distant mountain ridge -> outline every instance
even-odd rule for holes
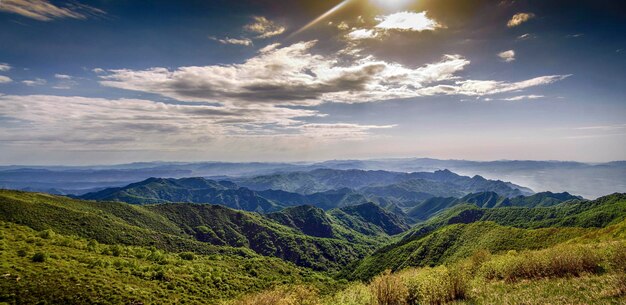
[[[0,188],[16,189],[64,194],[82,194],[110,187],[119,187],[152,177],[180,178],[185,177],[208,177],[214,180],[231,180],[242,177],[265,176],[280,173],[305,172],[317,169],[357,170],[379,170],[397,172],[432,172],[438,170],[447,169],[459,174],[471,176],[479,175],[488,179],[496,179],[508,181],[529,187],[535,191],[568,192],[591,199],[607,194],[626,190],[626,161],[618,161],[603,163],[591,163],[556,161],[505,160],[495,161],[444,160],[428,158],[389,158],[384,159],[350,160],[332,160],[320,162],[301,162],[285,163],[257,162],[142,162],[126,164],[98,166],[0,166]]]
[[[87,200],[119,201],[135,204],[145,204],[181,202],[220,204],[231,208],[264,213],[275,212],[287,207],[302,205],[311,205],[326,210],[371,202],[376,202],[398,215],[402,215],[411,207],[420,202],[439,195],[449,194],[458,197],[474,192],[491,191],[508,198],[533,193],[529,189],[506,182],[489,180],[477,176],[471,177],[461,176],[445,170],[428,173],[405,173],[381,171],[339,170],[320,169],[307,172],[299,172],[237,179],[233,182],[229,181],[216,181],[198,177],[194,178],[151,178],[122,187],[110,188],[76,197]]]

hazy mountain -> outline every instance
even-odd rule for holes
[[[576,162],[548,161],[491,161],[441,160],[425,158],[401,158],[397,159],[335,160],[316,163],[253,163],[203,162],[192,163],[174,162],[147,162],[105,166],[0,166],[0,187],[14,189],[27,189],[35,191],[46,191],[64,194],[80,194],[108,187],[117,187],[152,177],[174,178],[189,177],[213,177],[218,180],[222,179],[230,180],[234,177],[266,176],[276,173],[303,172],[318,169],[343,169],[379,170],[401,172],[432,172],[438,170],[448,169],[459,174],[471,176],[479,175],[488,179],[508,181],[529,187],[535,191],[568,192],[588,198],[595,198],[605,194],[626,190],[626,162],[622,161],[595,164]],[[284,181],[283,185],[288,185],[290,181]],[[312,188],[319,187],[311,184]]]

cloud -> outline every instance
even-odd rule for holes
[[[440,85],[433,87],[421,89],[421,93],[425,95],[436,95],[440,94],[451,95],[481,96],[518,91],[532,87],[551,84],[564,79],[572,75],[553,75],[549,76],[543,76],[516,82],[508,82],[488,80],[468,80],[456,81],[454,85]]]
[[[22,81],[22,83],[28,86],[41,86],[46,84],[47,82],[45,79],[37,78],[33,80],[26,80]]]
[[[60,79],[67,80],[72,79],[72,76],[63,74],[54,74],[55,78]]]
[[[502,99],[502,100],[509,101],[519,101],[523,100],[538,99],[546,97],[542,95],[519,95],[521,96],[516,96]]]
[[[442,28],[443,26],[434,20],[429,18],[426,11],[420,12],[419,13],[406,11],[402,12],[399,12],[388,15],[380,16],[375,19],[381,22],[374,27],[385,30],[414,31],[418,31],[434,30],[438,28]]]
[[[227,37],[223,39],[221,39],[213,37],[208,37],[211,39],[223,44],[241,45],[246,46],[252,46],[253,44],[252,40],[245,38],[238,39],[236,38],[229,38]]]
[[[105,71],[104,69],[100,68],[96,68],[92,69],[93,72],[97,74],[104,73]]]
[[[17,14],[40,21],[50,21],[54,19],[68,18],[79,19],[86,19],[89,17],[100,16],[106,14],[103,10],[79,3],[70,3],[63,7],[59,7],[46,0],[4,0],[0,2],[0,11],[2,11]]]
[[[375,38],[379,35],[378,34],[375,30],[371,29],[356,29],[347,34],[346,35],[347,38],[351,40],[355,40],[370,39]]]
[[[346,22],[344,21],[340,22],[337,26],[337,29],[342,30],[349,30],[350,28]]]
[[[513,50],[506,50],[508,51],[504,51],[497,54],[499,58],[506,62],[511,62],[515,60],[515,51]]]
[[[299,134],[303,136],[317,138],[325,140],[344,140],[349,139],[353,140],[358,139],[362,139],[370,136],[372,130],[381,129],[387,129],[395,127],[397,125],[366,125],[343,123],[336,123],[332,124],[305,124],[297,127]]]
[[[9,64],[5,63],[0,63],[0,72],[4,72],[8,71],[12,68]]]
[[[286,28],[284,26],[276,24],[275,22],[269,20],[265,17],[259,16],[255,16],[253,22],[244,26],[244,29],[250,32],[258,34],[257,39],[261,39],[270,38],[281,34],[285,32]]]
[[[354,29],[345,36],[349,40],[357,40],[370,39],[387,36],[391,31],[412,32],[433,31],[439,28],[444,28],[444,26],[434,20],[429,18],[426,11],[422,12],[412,12],[404,11],[386,15],[378,16],[374,19],[380,22],[371,29],[364,28],[358,29]]]
[[[535,14],[531,13],[518,13],[514,15],[513,15],[511,19],[507,22],[507,26],[510,28],[518,26],[527,21],[535,17]]]
[[[516,38],[518,40],[525,40],[535,38],[535,36],[528,33],[526,33],[521,35]]]
[[[0,95],[0,117],[12,119],[11,128],[0,129],[0,141],[15,144],[31,144],[81,148],[86,144],[112,149],[134,148],[138,145],[145,149],[170,149],[183,143],[199,145],[211,140],[238,137],[326,137],[334,139],[349,138],[362,138],[368,135],[370,130],[394,127],[385,125],[367,125],[340,123],[314,124],[303,122],[300,118],[324,115],[313,110],[266,106],[246,107],[235,107],[213,106],[201,104],[193,105],[169,104],[140,99],[111,99],[70,96],[30,95],[26,96]]]
[[[117,88],[158,94],[181,101],[192,101],[213,102],[241,107],[253,105],[294,106],[314,106],[325,102],[350,103],[373,102],[423,96],[456,94],[461,95],[485,95],[518,90],[550,83],[563,79],[568,75],[544,76],[513,83],[490,80],[463,80],[457,74],[470,64],[469,60],[459,55],[444,55],[439,61],[416,67],[408,67],[397,63],[384,61],[371,56],[339,59],[336,54],[326,56],[310,52],[316,41],[308,41],[282,47],[278,44],[273,44],[261,49],[257,55],[240,64],[180,67],[173,70],[158,67],[145,70],[117,69],[100,75],[102,85]]]
[[[3,84],[12,82],[13,80],[10,78],[9,77],[0,75],[0,84]]]

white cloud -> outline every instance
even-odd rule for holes
[[[28,86],[41,86],[46,84],[47,82],[45,79],[37,78],[33,80],[26,80],[22,81],[22,83]]]
[[[6,76],[4,76],[0,75],[0,84],[9,83],[13,81],[12,79]]]
[[[305,123],[299,118],[323,115],[313,110],[266,106],[259,105],[255,107],[230,107],[203,105],[177,105],[138,99],[110,99],[69,96],[32,95],[26,96],[0,95],[0,115],[5,118],[11,118],[14,123],[11,129],[0,129],[0,141],[16,144],[58,145],[67,148],[75,145],[79,148],[87,144],[114,150],[137,147],[139,142],[143,149],[170,149],[182,143],[193,143],[200,146],[213,140],[236,137],[325,137],[338,139],[367,137],[370,130],[393,127],[392,126],[366,125],[338,123],[316,124]]]
[[[419,31],[434,30],[443,26],[434,20],[429,18],[426,11],[417,13],[405,11],[403,12],[399,12],[388,15],[376,17],[376,20],[381,22],[374,27],[379,29],[388,30],[413,31]]]
[[[0,2],[0,11],[10,12],[41,21],[50,21],[54,19],[65,18],[82,19],[86,19],[91,16],[98,16],[106,14],[104,11],[93,7],[76,2],[66,4],[65,7],[59,7],[46,0],[4,0]]]
[[[347,34],[346,35],[347,38],[351,40],[355,40],[368,39],[376,38],[378,34],[375,30],[371,29],[356,29]]]
[[[498,57],[504,61],[507,62],[511,62],[515,60],[515,51],[513,50],[509,50],[505,51],[498,53]]]
[[[507,26],[510,28],[518,26],[527,21],[535,17],[535,14],[531,13],[518,13],[514,15],[513,15],[511,19],[507,22]]]
[[[100,68],[96,68],[92,69],[93,72],[97,74],[104,73],[105,71],[104,69]]]
[[[257,39],[263,39],[273,37],[281,34],[285,32],[286,28],[285,27],[267,19],[266,17],[260,16],[253,17],[254,21],[248,25],[244,26],[244,29],[250,32],[258,34]]]
[[[346,22],[344,21],[340,22],[337,26],[337,29],[341,30],[345,30],[343,31],[350,29],[350,28]]]
[[[490,95],[501,93],[518,91],[532,87],[550,84],[564,79],[572,75],[553,75],[549,76],[543,76],[517,82],[508,82],[488,80],[470,80],[456,81],[454,85],[440,85],[424,89],[420,91],[425,95],[436,95],[440,94],[453,95],[479,96]]]
[[[309,52],[316,42],[310,41],[282,47],[278,44],[270,45],[260,50],[257,55],[240,64],[180,67],[174,70],[163,68],[153,68],[146,70],[119,69],[100,75],[102,85],[124,89],[154,93],[183,101],[207,101],[237,106],[250,105],[289,105],[312,106],[327,102],[350,103],[371,102],[423,96],[456,94],[461,95],[486,95],[523,89],[554,82],[568,76],[564,75],[544,76],[514,83],[510,83],[493,80],[461,80],[457,74],[471,62],[460,55],[444,55],[440,61],[413,68],[396,63],[383,61],[371,56],[362,57],[351,60],[330,55],[326,56]]]
[[[525,40],[534,38],[534,35],[528,34],[530,33],[526,33],[524,34],[523,34],[517,37],[517,40]]]
[[[516,96],[508,98],[504,98],[503,100],[508,101],[519,101],[524,100],[537,99],[544,98],[544,96],[542,95],[519,95],[521,96]]]
[[[55,78],[60,79],[67,80],[72,79],[72,76],[63,74],[55,74]]]
[[[223,39],[221,39],[213,37],[208,37],[211,39],[219,42],[223,44],[241,45],[246,46],[252,46],[253,44],[252,40],[245,38],[238,39],[236,38],[229,38],[227,37]]]
[[[5,63],[0,63],[0,72],[4,72],[8,71],[12,68],[9,64]]]

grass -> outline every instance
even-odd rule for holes
[[[308,304],[331,305],[381,305],[498,304],[626,304],[625,241],[613,241],[608,242],[581,244],[561,244],[542,250],[511,251],[504,254],[491,254],[487,251],[477,251],[472,257],[449,264],[433,267],[409,268],[393,273],[388,270],[376,276],[368,283],[354,282],[339,292],[324,296],[309,295],[304,303],[293,303],[294,295],[300,294],[300,288],[293,290],[282,288],[246,297],[241,302],[232,304]]]
[[[225,255],[220,254],[202,255],[194,253],[173,253],[153,247],[145,247],[103,244],[84,238],[63,235],[50,230],[36,231],[24,226],[0,221],[0,303],[17,304],[215,304],[225,300],[233,299],[246,293],[265,290],[277,286],[288,284],[308,285],[319,291],[326,293],[334,287],[341,287],[335,281],[326,276],[281,260],[257,255],[247,256]]]

